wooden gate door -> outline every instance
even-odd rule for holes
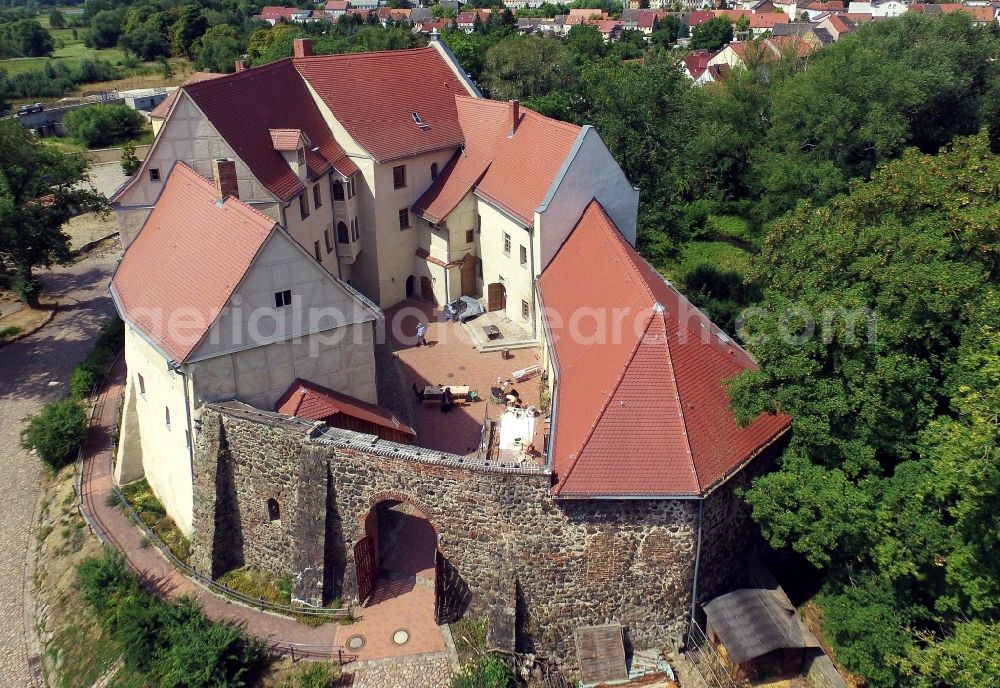
[[[444,596],[443,592],[445,581],[445,573],[444,558],[439,550],[435,550],[435,617],[438,624],[446,623],[444,619],[445,615]]]
[[[424,300],[431,303],[435,303],[432,281],[429,277],[420,277],[421,287],[421,295]]]
[[[366,536],[356,543],[354,550],[354,554],[357,572],[359,602],[363,605],[371,594],[375,584],[378,566],[375,543],[372,537]]]
[[[461,278],[461,292],[463,296],[477,296],[477,261],[475,257],[467,254],[460,268]]]
[[[506,292],[504,284],[499,283],[492,283],[488,285],[488,311],[494,311],[505,310],[506,306]]]

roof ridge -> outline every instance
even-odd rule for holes
[[[333,58],[344,59],[354,57],[377,56],[384,56],[405,53],[414,53],[432,51],[436,52],[432,47],[428,46],[423,47],[396,49],[397,50],[390,49],[374,51],[355,52],[345,53],[335,53],[304,56],[300,57],[290,56],[281,59],[275,62],[282,62],[290,59],[293,63],[299,61],[312,61],[320,59],[328,59]]]
[[[615,393],[619,388],[643,340],[643,336],[639,336],[608,395],[595,419],[588,430],[585,438],[565,475],[559,479],[557,492],[561,492],[575,468],[581,456],[586,449],[593,435],[600,423]],[[649,324],[656,314],[652,312],[643,329],[643,334],[648,328]]]
[[[659,314],[664,330],[664,346],[666,357],[670,370],[669,378],[677,401],[681,424],[682,435],[687,451],[691,469],[695,479],[699,493],[703,493],[703,485],[694,459],[693,450],[690,440],[686,415],[684,409],[684,401],[681,396],[674,362],[672,349],[670,345],[665,315],[665,309],[662,304],[657,303],[658,308],[654,308],[655,312]]]

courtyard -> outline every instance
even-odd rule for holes
[[[508,462],[529,455],[541,463],[547,427],[542,414],[528,420],[525,413],[504,415],[508,405],[491,400],[491,388],[515,389],[524,406],[541,407],[540,389],[543,385],[538,374],[519,382],[514,379],[513,372],[539,365],[538,348],[510,349],[505,359],[503,350],[480,352],[468,334],[467,327],[476,325],[480,319],[470,321],[466,327],[444,318],[441,310],[427,303],[409,300],[386,310],[386,328],[401,365],[404,386],[412,394],[433,385],[450,388],[466,388],[477,393],[478,400],[457,404],[445,413],[434,399],[414,399],[417,443],[423,447],[469,457]],[[418,322],[426,323],[426,346],[417,346],[416,330]],[[482,447],[483,429],[488,420],[494,429],[489,447]],[[500,447],[502,439],[509,446],[519,440],[527,448],[522,453]],[[508,422],[506,431],[501,418]]]

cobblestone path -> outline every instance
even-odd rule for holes
[[[39,493],[40,467],[36,458],[20,448],[19,435],[25,417],[38,411],[43,404],[68,392],[68,378],[73,367],[85,357],[98,330],[113,309],[106,285],[114,265],[112,256],[91,256],[71,266],[58,268],[40,274],[46,293],[59,299],[62,306],[50,323],[34,335],[0,348],[0,548],[3,552],[0,562],[0,687],[23,687],[34,685],[32,666],[37,655],[32,622],[30,550]]]

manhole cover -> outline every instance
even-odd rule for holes
[[[361,635],[353,635],[347,640],[347,644],[348,648],[354,650],[358,650],[365,646],[365,638]]]
[[[403,645],[409,641],[409,635],[408,631],[400,629],[396,631],[392,636],[393,642],[398,645]]]

